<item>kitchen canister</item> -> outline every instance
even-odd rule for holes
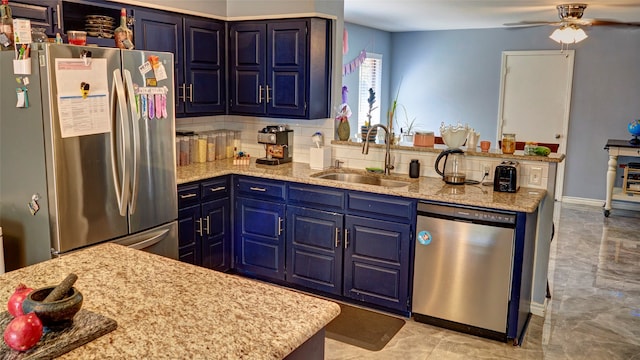
[[[435,138],[433,132],[417,131],[414,135],[413,140],[413,144],[414,146],[423,147],[433,147]]]
[[[418,178],[420,175],[420,164],[418,159],[412,159],[410,163],[409,173],[409,177],[412,178]]]

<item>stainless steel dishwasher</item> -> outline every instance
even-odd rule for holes
[[[420,202],[418,206],[418,214],[417,218],[412,310],[415,320],[491,338],[502,339],[507,329],[507,321],[511,288],[516,218],[515,213],[485,210]]]

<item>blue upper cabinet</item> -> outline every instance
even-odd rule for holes
[[[184,83],[184,71],[183,66],[184,50],[182,17],[178,15],[162,12],[143,9],[139,8],[135,8],[133,13],[135,19],[135,23],[133,31],[134,35],[134,44],[136,49],[168,52],[174,54],[174,79],[176,88],[175,93],[175,115],[184,114],[184,105],[182,87]]]
[[[325,19],[309,18],[266,21],[235,22],[230,24],[229,59],[229,114],[312,119],[329,117],[330,103],[331,55],[330,38],[330,21]]]
[[[32,27],[43,28],[48,36],[55,36],[56,32],[60,32],[59,15],[60,7],[57,0],[11,0],[9,3],[12,13],[13,18],[29,19]]]
[[[225,110],[225,49],[225,23],[210,19],[205,20],[186,17],[184,21],[185,41],[185,73],[186,83],[185,87],[185,114],[223,114]]]
[[[181,117],[189,116],[225,114],[224,44],[225,24],[219,21],[139,8],[135,8],[134,13],[135,20],[134,37],[134,42],[137,49],[170,52],[174,54],[175,72],[176,116]]]

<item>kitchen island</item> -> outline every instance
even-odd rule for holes
[[[340,313],[339,306],[335,303],[282,288],[237,276],[225,274],[114,244],[109,243],[92,247],[64,256],[0,275],[0,298],[4,304],[21,281],[34,289],[58,283],[70,273],[79,275],[75,286],[84,296],[83,308],[116,320],[119,326],[116,330],[62,356],[69,359],[116,358],[136,359],[185,358],[230,359],[257,359],[310,358],[309,350],[315,358],[323,358],[325,325]]]

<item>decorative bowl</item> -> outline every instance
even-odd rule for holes
[[[459,124],[455,125],[444,125],[444,122],[442,122],[440,129],[441,136],[443,141],[447,147],[452,148],[458,148],[462,146],[466,141],[469,130],[468,125],[463,125]]]
[[[65,328],[71,325],[74,317],[81,307],[83,302],[83,295],[73,286],[62,299],[46,303],[42,302],[46,297],[56,286],[51,286],[34,290],[24,299],[22,307],[24,313],[35,312],[38,317],[44,326],[51,329]]]

